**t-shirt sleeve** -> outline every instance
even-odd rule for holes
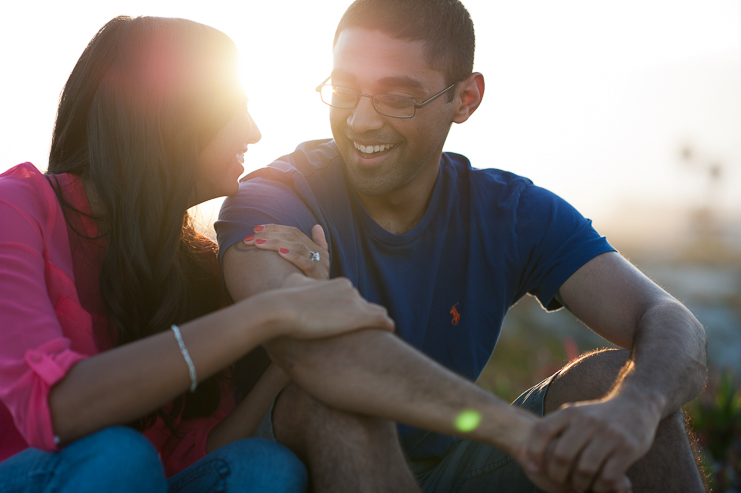
[[[593,228],[591,220],[585,218],[570,204],[553,193],[528,183],[521,191],[516,214],[516,228],[519,258],[522,267],[517,299],[527,293],[536,297],[547,310],[559,309],[561,305],[554,297],[560,287],[569,277],[590,260],[600,254],[616,250]]]
[[[266,178],[257,177],[240,183],[239,191],[226,199],[221,209],[218,220],[215,225],[219,247],[219,260],[227,249],[248,235],[253,234],[253,228],[258,225],[269,224],[277,224],[295,227],[310,236],[311,229],[318,221],[290,184]]]

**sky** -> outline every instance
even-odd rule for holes
[[[454,125],[444,149],[467,155],[476,168],[496,167],[519,173],[564,197],[599,226],[617,220],[651,229],[677,222],[681,211],[708,205],[733,216],[741,216],[741,80],[741,2],[706,0],[653,0],[612,2],[588,0],[532,1],[463,0],[473,17],[477,38],[475,70],[484,73],[487,88],[482,106],[464,125]],[[27,160],[45,170],[58,96],[79,55],[95,32],[115,15],[152,15],[188,18],[220,29],[233,39],[241,52],[243,80],[250,99],[250,110],[264,136],[246,155],[247,171],[257,168],[290,151],[301,141],[331,137],[327,110],[314,89],[331,71],[331,47],[334,30],[349,0],[250,2],[140,0],[93,2],[71,0],[42,6],[40,2],[15,2],[0,8],[0,172]],[[207,221],[216,214],[217,201],[204,209]],[[691,160],[681,160],[681,148],[692,148]],[[709,168],[719,168],[721,180],[710,180]]]

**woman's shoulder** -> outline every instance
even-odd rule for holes
[[[41,213],[56,205],[56,197],[44,174],[39,171],[33,164],[26,162],[11,168],[0,175],[0,202],[4,202],[27,213]]]
[[[10,186],[9,183],[28,184],[32,184],[37,181],[44,180],[44,176],[31,162],[25,162],[15,166],[0,174],[0,182],[5,186]]]

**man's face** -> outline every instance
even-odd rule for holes
[[[420,174],[436,176],[443,145],[452,122],[453,106],[446,94],[417,110],[413,118],[401,119],[384,116],[375,110],[371,98],[361,97],[356,107],[352,109],[330,108],[330,119],[333,135],[345,161],[349,177],[354,187],[359,193],[370,196],[383,196],[412,184]],[[332,84],[370,95],[388,93],[410,97],[419,103],[447,87],[443,73],[433,69],[427,63],[421,41],[399,40],[379,31],[351,28],[341,32],[334,49]]]

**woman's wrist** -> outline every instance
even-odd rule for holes
[[[258,339],[257,344],[261,344],[271,339],[288,334],[291,328],[295,323],[295,315],[289,304],[284,301],[279,290],[272,290],[260,293],[240,302],[240,319],[243,331],[247,337],[249,343],[254,344],[256,338]],[[244,321],[250,321],[246,325]]]

